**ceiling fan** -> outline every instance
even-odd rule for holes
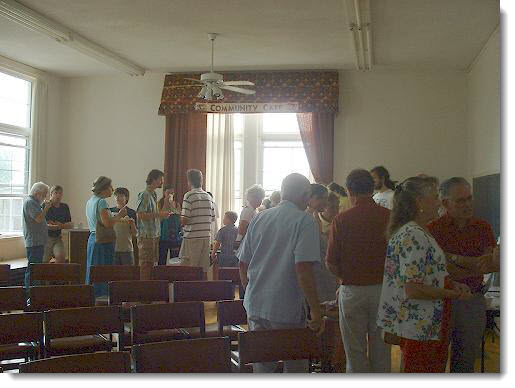
[[[253,86],[255,83],[248,81],[223,81],[223,75],[213,71],[214,51],[214,40],[216,39],[217,33],[208,33],[208,37],[211,42],[211,72],[202,74],[200,80],[191,78],[183,78],[195,82],[199,84],[191,85],[192,84],[172,86],[177,88],[184,87],[202,87],[197,97],[209,100],[215,98],[221,101],[224,97],[222,89],[229,90],[234,92],[246,94],[248,95],[255,94],[254,90],[237,87],[238,86]]]

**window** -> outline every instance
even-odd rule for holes
[[[28,194],[30,157],[30,146],[32,94],[32,82],[0,72],[0,234],[20,234],[22,230],[22,213],[23,197]]]
[[[235,114],[235,179],[234,184],[235,190],[234,195],[237,212],[244,203],[244,193],[247,188],[256,183],[261,184],[265,190],[267,198],[273,191],[280,190],[282,180],[289,174],[295,172],[302,174],[312,181],[313,180],[299,131],[296,114],[292,113],[281,114],[276,113],[272,114]]]

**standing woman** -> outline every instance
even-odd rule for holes
[[[254,217],[257,213],[257,209],[262,203],[265,196],[265,192],[263,188],[259,185],[254,185],[247,189],[246,194],[246,204],[240,214],[240,219],[238,229],[237,243],[241,242],[247,231],[248,226]]]
[[[101,176],[94,181],[92,189],[93,193],[86,205],[86,212],[90,234],[87,247],[86,285],[90,283],[90,271],[92,265],[113,265],[115,242],[114,224],[127,215],[127,210],[124,206],[115,217],[112,216],[106,198],[112,197],[113,191],[111,179],[104,176]],[[107,295],[107,285],[103,283],[101,284],[95,284],[95,297],[102,295]]]
[[[169,217],[161,220],[161,229],[159,245],[159,256],[158,265],[166,265],[169,250],[170,252],[170,257],[178,256],[182,241],[182,227],[180,221],[181,208],[174,199],[175,192],[171,185],[168,184],[163,186],[163,197],[158,202],[158,211],[169,211]]]
[[[419,373],[444,373],[447,362],[449,340],[448,336],[450,312],[449,307],[449,299],[465,299],[471,296],[468,287],[447,278],[446,263],[446,256],[426,227],[427,223],[436,218],[440,203],[434,179],[428,178],[413,177],[407,179],[396,188],[393,200],[393,207],[388,228],[389,237],[380,304],[377,321],[377,325],[385,331],[385,342],[400,344],[404,372]]]

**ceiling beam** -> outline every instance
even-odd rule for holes
[[[144,68],[84,37],[70,29],[45,16],[38,13],[14,0],[0,0],[0,15],[10,21],[18,24],[32,31],[37,32],[86,55],[100,62],[132,76],[142,75],[146,72]]]

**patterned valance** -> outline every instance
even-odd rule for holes
[[[257,92],[253,95],[247,95],[224,90],[224,100],[213,100],[213,102],[234,103],[298,103],[298,112],[338,112],[339,83],[338,82],[338,71],[257,71],[253,72],[221,72],[225,81],[247,80],[253,82],[256,86],[249,87]],[[176,113],[186,113],[195,111],[195,104],[199,102],[207,101],[196,97],[201,87],[179,87],[183,85],[191,85],[195,83],[184,78],[191,78],[200,79],[200,73],[177,73],[166,75],[159,110],[159,115],[170,115]]]

